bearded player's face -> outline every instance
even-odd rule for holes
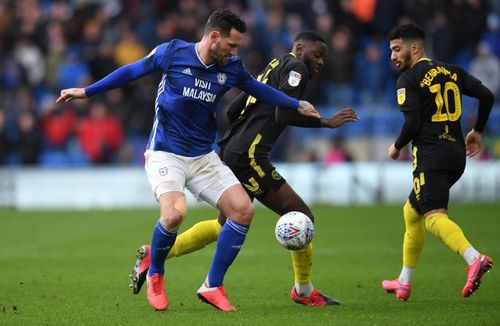
[[[411,42],[406,42],[401,39],[395,39],[390,41],[391,56],[391,60],[399,70],[405,70],[411,67]]]
[[[303,48],[302,59],[308,68],[309,72],[311,78],[318,74],[325,63],[327,52],[327,47],[325,43],[317,41],[307,41],[302,44]]]
[[[218,36],[212,45],[210,51],[211,57],[214,63],[218,65],[224,65],[228,62],[229,58],[233,55],[237,55],[238,48],[242,42],[243,34],[235,29],[232,29],[228,36],[224,36],[217,31]]]

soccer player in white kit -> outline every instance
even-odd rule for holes
[[[84,99],[104,91],[119,87],[155,71],[162,71],[163,75],[158,90],[155,106],[155,117],[145,156],[145,169],[152,189],[160,205],[160,217],[154,229],[151,244],[151,259],[147,277],[147,301],[157,310],[167,310],[168,302],[164,287],[164,268],[165,260],[177,236],[177,231],[187,213],[187,206],[183,188],[187,189],[196,197],[204,200],[220,210],[228,218],[219,236],[213,260],[207,278],[198,291],[198,298],[223,311],[232,311],[236,308],[230,304],[223,283],[224,276],[240,250],[252,220],[254,209],[248,196],[237,179],[228,167],[224,165],[212,149],[216,134],[215,110],[218,101],[231,87],[236,87],[268,104],[296,109],[302,114],[314,117],[320,117],[312,105],[305,101],[298,101],[258,81],[249,75],[237,54],[237,50],[247,26],[238,16],[227,9],[218,9],[212,13],[207,22],[203,38],[197,44],[175,39],[158,46],[145,58],[116,70],[97,82],[85,88],[73,88],[62,90],[57,104],[76,99]]]

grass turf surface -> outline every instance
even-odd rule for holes
[[[149,241],[158,214],[157,210],[99,211],[77,212],[20,212],[0,210],[0,325],[7,325],[166,325],[274,325],[297,324],[320,325],[496,325],[500,324],[500,272],[494,269],[484,277],[482,288],[469,299],[461,298],[460,293],[465,281],[465,263],[430,234],[426,233],[426,242],[414,279],[412,296],[408,302],[399,301],[379,288],[381,279],[398,277],[401,263],[401,243],[404,230],[401,206],[339,207],[316,206],[313,210],[316,216],[316,232],[314,242],[313,282],[316,287],[341,302],[339,307],[311,308],[295,304],[288,298],[293,282],[290,254],[278,245],[274,237],[274,226],[277,219],[269,210],[259,208],[243,249],[226,276],[225,285],[232,303],[238,308],[238,312],[225,314],[197,300],[195,292],[205,278],[214,250],[214,245],[186,256],[167,261],[166,288],[171,305],[166,312],[157,312],[148,306],[144,291],[135,297],[128,288],[128,275],[135,260],[134,255],[138,246]],[[462,227],[470,241],[481,251],[500,262],[500,204],[455,204],[450,207],[450,216]],[[182,230],[199,220],[214,217],[214,209],[191,209]]]

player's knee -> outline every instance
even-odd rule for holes
[[[235,207],[234,212],[231,217],[231,219],[238,223],[246,225],[250,225],[255,211],[255,209],[251,202],[249,200],[241,203],[240,204],[239,202],[237,207]]]
[[[423,216],[418,213],[412,206],[409,202],[408,200],[404,205],[403,210],[403,214],[405,221],[406,224],[411,224],[415,223],[420,222],[423,217]]]
[[[173,211],[163,214],[163,212],[160,219],[162,224],[170,230],[173,231],[177,230],[180,226],[182,222],[184,217],[182,213],[179,211],[175,209],[171,210]]]

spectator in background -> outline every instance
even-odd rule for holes
[[[198,39],[198,35],[200,26],[198,23],[196,16],[192,13],[186,13],[181,16],[179,21],[180,23],[180,27],[177,33],[176,37],[190,41],[195,41]]]
[[[119,120],[120,124],[127,130],[130,128],[132,130],[132,134],[136,135],[139,134],[137,126],[138,124],[142,124],[142,118],[140,115],[141,112],[146,111],[138,107],[130,97],[131,96],[126,96],[128,90],[130,89],[126,88],[123,89],[119,88],[118,89],[114,89],[104,94],[105,99],[108,109],[108,113]],[[147,126],[150,128],[152,123]]]
[[[496,57],[500,57],[500,18],[498,13],[493,12],[488,15],[487,22],[487,28],[482,36],[482,40],[486,42],[490,47],[493,53]],[[500,4],[500,0],[498,3]]]
[[[313,150],[309,149],[303,149],[299,152],[298,159],[297,157],[298,162],[307,163],[311,163],[318,162],[318,158],[316,154]]]
[[[450,26],[448,19],[444,12],[437,11],[434,15],[431,25],[431,30],[430,35],[434,56],[437,60],[447,62],[453,62],[455,58],[456,48],[455,48],[453,31]]]
[[[373,19],[374,31],[374,36],[383,39],[393,26],[397,24],[400,16],[403,10],[403,1],[397,0],[380,0],[376,1],[374,15]]]
[[[41,150],[41,135],[38,122],[35,116],[32,112],[25,111],[18,116],[18,134],[14,143],[14,145],[17,151],[20,163],[24,165],[33,165],[38,163]]]
[[[14,102],[12,106],[12,115],[15,116],[22,112],[31,112],[35,113],[37,110],[36,101],[34,95],[29,86],[26,84],[19,87],[15,93]]]
[[[274,9],[267,14],[266,25],[262,26],[259,28],[256,36],[258,41],[259,50],[265,54],[265,62],[270,61],[274,57],[280,57],[288,47],[287,40],[287,34],[283,27],[283,22],[284,12],[278,9]]]
[[[327,80],[325,80],[326,87],[327,101],[328,105],[332,107],[347,107],[352,104],[353,94],[353,84],[355,73],[355,68],[356,60],[354,47],[351,30],[347,26],[343,26],[336,29],[331,36],[329,54],[327,58],[326,69],[325,69]]]
[[[41,49],[45,46],[43,36],[45,25],[42,9],[38,0],[21,0],[15,1],[16,19],[11,23],[13,23],[10,27],[14,29],[16,33],[13,37],[17,38],[24,38],[29,40],[35,46]]]
[[[79,55],[79,48],[76,46],[68,49],[59,67],[58,71],[59,87],[62,88],[66,88],[75,87],[81,85],[84,81],[90,77],[90,70],[88,64],[81,59]]]
[[[58,21],[54,21],[48,24],[46,32],[46,40],[48,45],[48,49],[45,57],[46,61],[45,62],[46,70],[45,81],[47,85],[52,88],[57,88],[59,83],[58,74],[58,70],[64,58],[67,47],[66,41],[64,37],[64,33],[63,24]]]
[[[315,28],[317,32],[325,38],[330,35],[333,30],[333,17],[331,13],[327,12],[324,12],[317,15],[316,20]]]
[[[11,116],[15,106],[18,99],[16,95],[21,86],[23,82],[24,76],[22,68],[11,53],[10,53],[3,57],[0,56],[0,71],[1,75],[0,80],[0,91],[1,105],[4,109],[8,119]]]
[[[249,72],[252,76],[257,76],[261,70],[266,64],[267,51],[263,52],[261,49],[263,45],[261,44],[262,38],[259,33],[260,33],[262,27],[258,25],[257,20],[257,14],[253,11],[247,13],[245,21],[247,22],[247,35],[244,39],[239,49],[238,56],[242,57],[242,61],[247,63],[247,68]],[[235,97],[234,93],[231,99]],[[226,107],[223,104],[222,107]]]
[[[14,55],[26,73],[27,79],[30,85],[36,86],[43,80],[45,73],[44,57],[40,49],[28,40],[26,39],[21,39],[17,44],[14,50]]]
[[[356,18],[359,23],[363,33],[367,33],[370,34],[373,30],[373,20],[375,15],[375,11],[377,0],[350,0],[350,8],[353,14]]]
[[[353,13],[352,6],[352,0],[340,0],[338,1],[334,1],[329,3],[330,12],[333,16],[334,23],[334,27],[337,28],[341,26],[346,26],[353,34],[358,35],[361,30],[360,24],[361,25],[356,17]]]
[[[42,115],[41,122],[43,135],[49,148],[55,150],[65,150],[66,145],[70,137],[74,134],[76,125],[76,116],[75,109],[72,105],[65,108],[59,107],[53,104],[54,100],[51,100],[50,106],[46,107]]]
[[[115,70],[117,67],[116,63],[113,57],[115,48],[111,42],[107,40],[102,40],[99,44],[97,48],[97,54],[93,58],[89,60],[90,71],[93,80],[98,80]]]
[[[357,90],[354,95],[356,97],[361,97],[362,103],[368,106],[374,104],[381,104],[385,99],[384,93],[386,88],[386,78],[389,67],[386,63],[386,50],[385,52],[386,45],[383,40],[376,39],[372,39],[367,43],[363,52],[358,56],[358,60],[356,60],[357,68]]]
[[[156,27],[156,35],[158,42],[166,42],[173,38],[177,37],[177,30],[179,29],[180,21],[179,15],[175,12],[171,12],[161,18],[159,22]]]
[[[341,138],[335,138],[331,140],[331,146],[325,154],[323,158],[323,163],[327,165],[331,165],[339,163],[351,161],[352,160],[344,144],[344,140]]]
[[[485,86],[496,96],[497,96],[499,92],[500,82],[500,66],[499,59],[493,55],[488,44],[485,42],[480,42],[477,48],[477,52],[476,56],[472,59],[470,67],[470,73],[477,78],[482,81]]]
[[[455,36],[455,46],[459,49],[455,63],[467,67],[473,55],[477,43],[480,39],[482,32],[486,26],[486,18],[488,10],[488,5],[486,1],[478,0],[453,0],[451,6],[446,9],[450,16],[452,27],[454,31],[453,35]]]
[[[115,46],[114,53],[114,59],[118,67],[129,64],[136,61],[145,56],[147,52],[144,46],[137,38],[131,29],[129,23],[123,20],[119,23],[118,28],[120,39]]]
[[[78,129],[78,138],[81,148],[91,162],[96,164],[112,162],[118,149],[123,142],[123,129],[118,119],[108,114],[108,107],[102,102],[95,101],[91,104],[89,116],[82,120]]]

